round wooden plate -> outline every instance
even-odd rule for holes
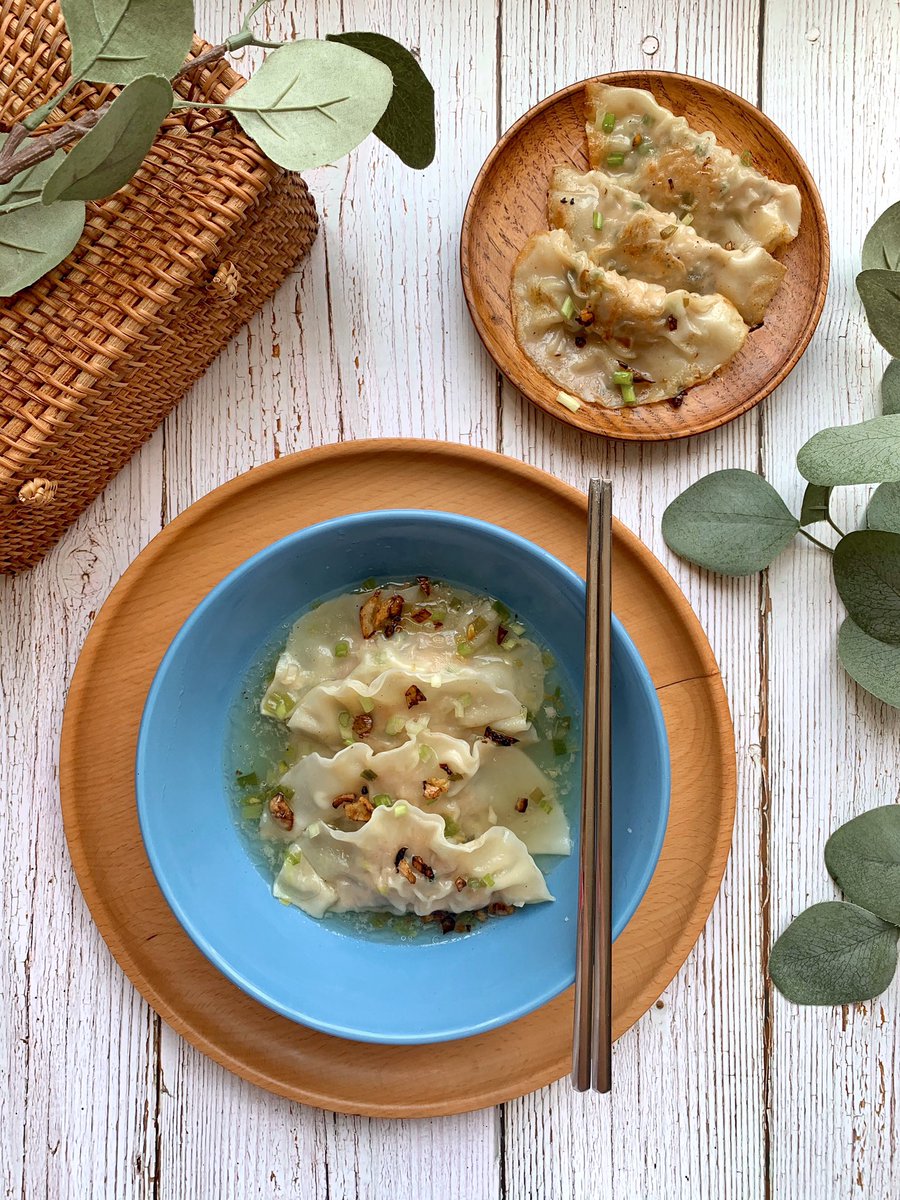
[[[599,77],[607,83],[649,89],[662,105],[687,118],[698,131],[712,130],[722,145],[740,152],[749,150],[758,169],[780,181],[797,184],[802,198],[802,219],[797,239],[777,253],[788,271],[768,310],[763,326],[749,333],[741,352],[710,380],[689,390],[681,408],[665,402],[628,409],[610,409],[586,403],[574,414],[557,401],[558,386],[541,373],[520,349],[514,333],[510,300],[511,272],[528,236],[548,228],[547,192],[553,167],[562,164],[588,170],[584,110],[586,81],[571,85],[540,102],[507,131],[494,148],[475,180],[464,216],[461,243],[461,269],[467,304],[478,334],[500,370],[529,400],[555,417],[588,432],[626,440],[659,440],[685,437],[718,427],[752,408],[784,380],[804,353],[822,312],[829,275],[829,241],[823,205],[810,172],[793,145],[770,119],[747,101],[717,85],[688,76],[661,71],[616,72]]]
[[[142,995],[188,1041],[233,1072],[276,1093],[325,1109],[378,1116],[421,1117],[473,1110],[525,1094],[568,1073],[571,1053],[572,990],[518,1022],[474,1038],[432,1046],[394,1047],[345,1041],[297,1025],[260,1005],[220,974],[183,932],[159,890],[144,852],[135,809],[133,767],[139,722],[149,686],[171,638],[204,595],[241,561],[292,530],[338,515],[393,506],[447,509],[492,521],[531,539],[583,573],[586,532],[586,497],[540,471],[489,452],[431,441],[377,440],[345,443],[281,458],[222,486],[189,508],[151,542],[118,582],[91,629],[72,680],[63,723],[60,774],[65,829],[77,876],[96,923],[117,960]],[[660,861],[644,901],[614,947],[614,1034],[621,1035],[655,1001],[685,960],[707,920],[724,871],[733,829],[736,780],[732,726],[718,669],[702,629],[671,577],[636,537],[617,524],[614,553],[614,605],[655,680],[668,728],[673,778],[670,818]]]

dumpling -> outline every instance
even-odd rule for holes
[[[513,682],[508,664],[486,662],[444,677],[393,669],[384,672],[367,685],[351,677],[337,683],[319,685],[308,692],[297,705],[287,722],[293,731],[336,750],[353,737],[352,720],[358,716],[373,722],[366,739],[374,749],[390,748],[433,721],[445,731],[457,735],[479,736],[488,725],[505,735],[521,735],[530,729],[528,706],[507,686]],[[419,697],[410,708],[409,692]]]
[[[748,330],[734,306],[720,295],[699,296],[682,290],[672,291],[595,267],[585,252],[578,250],[564,229],[530,237],[516,264],[513,277],[512,302],[518,342],[538,368],[562,389],[588,401],[616,408],[628,403],[649,403],[673,397],[715,373],[742,347]]]
[[[665,287],[667,291],[682,289],[701,294],[719,293],[732,302],[748,326],[761,323],[766,309],[785,274],[785,267],[760,246],[731,251],[700,236],[693,227],[674,221],[672,215],[651,207],[636,193],[612,181],[604,172],[594,171],[583,174],[570,167],[560,166],[553,173],[548,203],[551,227],[566,229],[578,249],[586,251],[594,265]]]
[[[796,238],[801,218],[801,198],[797,187],[774,181],[754,168],[746,157],[718,145],[712,132],[697,133],[683,117],[678,117],[657,103],[649,91],[595,82],[587,86],[587,135],[591,167],[608,171],[616,182],[634,191],[659,210],[690,218],[701,236],[732,250],[760,246],[770,251]]]
[[[460,845],[446,839],[442,817],[421,812],[413,806],[377,807],[369,821],[358,832],[350,833],[315,823],[304,830],[291,845],[274,885],[275,895],[318,917],[330,911],[384,911],[422,915],[441,910],[458,913],[484,907],[495,901],[517,906],[554,899],[524,843],[508,829],[495,826],[474,840]]]
[[[340,796],[359,796],[364,786],[370,799],[384,795],[393,803],[405,802],[443,818],[448,837],[476,837],[498,824],[512,828],[531,853],[568,854],[571,849],[568,821],[557,797],[555,785],[530,757],[516,746],[504,747],[480,740],[471,748],[466,741],[441,733],[424,730],[417,737],[395,748],[377,753],[363,741],[349,746],[329,759],[315,752],[298,761],[282,778],[296,822],[289,832],[265,811],[261,820],[260,833],[267,840],[290,841],[308,824],[319,820],[348,832],[361,829],[361,823],[345,816],[345,809],[332,803]]]

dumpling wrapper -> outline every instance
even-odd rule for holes
[[[638,194],[614,182],[604,172],[594,171],[583,174],[570,167],[560,166],[553,173],[548,201],[551,227],[565,229],[578,249],[586,251],[597,266],[664,287],[668,291],[682,289],[704,295],[718,293],[732,302],[747,325],[758,326],[785,273],[785,267],[760,246],[731,251],[700,236],[691,226],[675,222],[671,213],[662,212],[643,201]],[[601,214],[601,229],[595,229],[595,213]]]
[[[363,741],[347,747],[329,759],[315,752],[300,760],[284,775],[282,783],[293,791],[294,828],[288,832],[264,811],[260,827],[261,836],[269,840],[292,841],[300,830],[317,820],[350,833],[362,826],[344,817],[342,808],[334,809],[332,802],[336,797],[368,787],[369,797],[384,793],[396,801],[411,803],[423,811],[445,817],[467,837],[476,837],[497,824],[511,828],[532,853],[565,855],[571,852],[569,825],[552,781],[522,749],[478,741],[472,748],[462,739],[427,730],[398,747],[377,753]],[[515,808],[518,799],[529,796],[539,788],[550,811],[531,801],[523,813]],[[434,779],[448,786],[438,799],[429,802],[422,787]],[[461,778],[452,781],[440,764]],[[362,771],[374,772],[376,779],[368,780]]]
[[[376,702],[378,728],[371,741],[380,748],[397,744],[397,735],[384,736],[384,726],[391,715],[416,719],[427,715],[445,718],[456,729],[476,729],[479,733],[495,719],[501,732],[516,733],[526,728],[518,719],[522,707],[534,712],[542,699],[545,671],[539,647],[526,638],[508,639],[508,645],[498,646],[489,628],[471,644],[475,652],[465,659],[457,652],[465,614],[446,612],[444,630],[406,623],[388,640],[380,634],[365,640],[360,632],[359,608],[367,596],[347,594],[328,601],[302,616],[293,627],[261,703],[262,714],[272,716],[267,707],[271,698],[280,696],[289,698],[292,728],[335,749],[343,745],[345,734],[334,722],[341,711],[361,713],[360,697]],[[415,683],[431,701],[408,710],[402,693]],[[400,590],[411,613],[424,602],[416,587]],[[473,704],[462,719],[456,717],[452,701],[472,695]],[[486,691],[492,687],[511,694],[491,703]],[[321,713],[316,710],[320,697],[342,697],[336,704],[327,699]],[[338,658],[333,651],[340,642],[346,652]],[[436,595],[433,605],[444,605]]]
[[[359,832],[349,833],[319,824],[306,828],[291,845],[291,852],[300,857],[296,864],[286,860],[275,881],[274,896],[294,904],[316,918],[330,911],[386,911],[398,914],[415,913],[421,916],[440,909],[460,914],[499,901],[516,906],[553,900],[543,876],[522,841],[508,829],[494,826],[472,842],[456,844],[446,840],[442,817],[399,806],[378,808]],[[400,848],[405,848],[408,862],[417,854],[435,873],[431,880],[415,872],[415,883],[410,883],[394,864]],[[470,886],[469,881],[481,881],[491,877],[492,885]],[[455,884],[458,877],[468,881],[460,891]]]
[[[585,252],[578,250],[564,229],[534,235],[527,242],[514,268],[512,298],[517,340],[534,364],[562,389],[589,402],[622,408],[622,392],[613,382],[613,374],[624,367],[652,381],[634,383],[637,403],[650,403],[673,397],[714,374],[740,350],[748,330],[734,306],[720,295],[701,296],[632,279],[595,267]],[[562,315],[566,299],[572,300],[576,313],[588,307],[595,316],[588,329]],[[585,346],[578,348],[574,338],[584,336]]]
[[[586,125],[591,167],[609,172],[614,181],[636,192],[657,209],[681,217],[691,213],[698,234],[727,248],[743,249],[758,245],[770,251],[791,241],[797,236],[801,217],[801,198],[796,186],[773,181],[732,151],[718,145],[714,133],[694,131],[684,117],[678,117],[659,104],[649,91],[595,82],[587,86]],[[606,113],[616,116],[615,128],[607,134],[601,126]],[[624,160],[619,165],[615,156],[622,154]]]

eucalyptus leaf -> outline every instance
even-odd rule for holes
[[[873,494],[868,505],[866,517],[867,528],[872,529],[886,531],[900,534],[900,483],[886,483],[880,485]]]
[[[71,72],[74,77],[95,82],[126,84],[144,75],[155,74],[170,77],[183,65],[191,48],[194,29],[193,0],[59,0],[72,46]]]
[[[770,953],[769,970],[773,983],[789,1000],[805,1005],[839,1005],[869,1000],[888,988],[896,970],[898,929],[857,905],[837,901],[816,904],[799,915],[778,938]]]
[[[884,374],[881,387],[882,413],[886,415],[900,415],[900,359],[894,359],[889,364]]]
[[[43,203],[47,205],[59,200],[97,200],[110,195],[126,184],[138,169],[152,145],[159,127],[174,103],[174,94],[168,79],[150,74],[133,81],[122,91],[96,126],[82,137],[68,153],[44,186]]]
[[[900,202],[892,205],[879,216],[869,231],[864,241],[862,253],[862,265],[864,269],[887,269],[893,271],[900,270]]]
[[[857,684],[876,698],[893,707],[900,709],[900,646],[886,644],[865,633],[848,617],[841,626],[838,642],[839,658],[846,672]]]
[[[888,415],[874,418],[858,424],[828,428],[814,435],[799,451],[797,461],[799,471],[809,482],[829,486],[900,481],[900,415]]]
[[[299,171],[329,163],[349,152],[371,132],[387,108],[393,88],[392,71],[382,62],[349,46],[334,42],[302,40],[283,45],[271,53],[245,86],[221,106],[233,112],[244,130],[274,162],[287,169]]]
[[[713,473],[692,485],[669,505],[663,517],[662,532],[667,545],[682,558],[723,574],[740,575],[755,573],[767,567],[794,537],[800,526],[773,487],[761,477],[747,470],[730,469]]]
[[[842,538],[835,548],[832,561],[836,586],[851,618],[866,634],[892,645],[900,644],[900,534],[873,530],[855,531]]]
[[[58,205],[50,215],[40,202],[41,192],[45,182],[66,156],[61,149],[50,158],[21,173],[8,183],[0,186],[0,297],[12,295],[33,283],[65,258],[77,244],[85,223],[85,208],[82,202],[69,202]],[[7,135],[0,135],[1,146]],[[14,211],[1,211],[15,206]]]
[[[327,36],[327,40],[343,43],[372,56],[388,66],[393,75],[393,93],[386,110],[372,131],[407,165],[418,170],[426,167],[433,161],[435,150],[434,89],[417,61],[410,51],[392,39],[376,33],[366,32],[353,32]]]
[[[880,344],[894,357],[900,356],[900,271],[888,270],[865,270],[857,276],[856,283],[871,331]]]
[[[829,514],[829,503],[832,487],[816,484],[808,484],[805,490],[801,506],[800,523],[803,527],[826,520]]]
[[[825,860],[828,871],[848,899],[895,926],[900,926],[900,805],[890,804],[866,812],[846,823],[832,834],[825,846]]]

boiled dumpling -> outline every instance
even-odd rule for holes
[[[377,807],[369,821],[357,832],[349,833],[320,824],[307,827],[291,845],[275,883],[275,895],[318,917],[330,912],[370,910],[423,915],[439,910],[459,913],[495,902],[518,906],[552,899],[543,876],[522,841],[507,828],[493,827],[474,840],[460,845],[446,839],[442,817],[421,812],[413,806]]]
[[[741,348],[748,330],[734,306],[720,295],[699,296],[682,290],[672,291],[596,267],[563,229],[532,236],[518,259],[513,276],[512,300],[518,342],[537,367],[562,389],[591,402],[617,407],[628,401],[633,387],[634,403],[654,402],[675,396],[712,375]],[[615,376],[631,374],[632,386],[623,388]]]
[[[795,239],[801,218],[800,191],[794,186],[774,181],[755,169],[747,158],[718,145],[712,132],[697,133],[683,117],[678,117],[657,103],[649,91],[595,82],[587,85],[587,136],[591,166],[609,172],[614,181],[636,192],[660,211],[691,218],[698,234],[731,250],[760,246],[770,251]]]
[[[422,730],[416,737],[393,749],[377,752],[364,742],[353,743],[330,758],[317,753],[309,754],[288,770],[281,782],[296,820],[289,831],[264,811],[260,829],[264,839],[288,842],[313,821],[322,821],[348,832],[360,829],[362,821],[347,816],[345,807],[333,805],[338,797],[359,797],[365,787],[367,797],[388,803],[404,802],[443,817],[448,838],[476,837],[498,823],[511,828],[533,854],[568,854],[571,849],[568,822],[557,797],[555,785],[526,752],[516,746],[504,747],[482,740],[473,745],[447,734]]]
[[[651,207],[636,193],[612,181],[605,173],[596,170],[583,174],[570,167],[559,166],[553,173],[548,203],[551,227],[566,229],[578,249],[586,251],[594,265],[662,286],[668,291],[683,289],[701,294],[719,293],[732,302],[748,326],[759,324],[784,275],[785,267],[760,246],[731,251],[700,236],[692,227],[673,220],[673,215]]]

